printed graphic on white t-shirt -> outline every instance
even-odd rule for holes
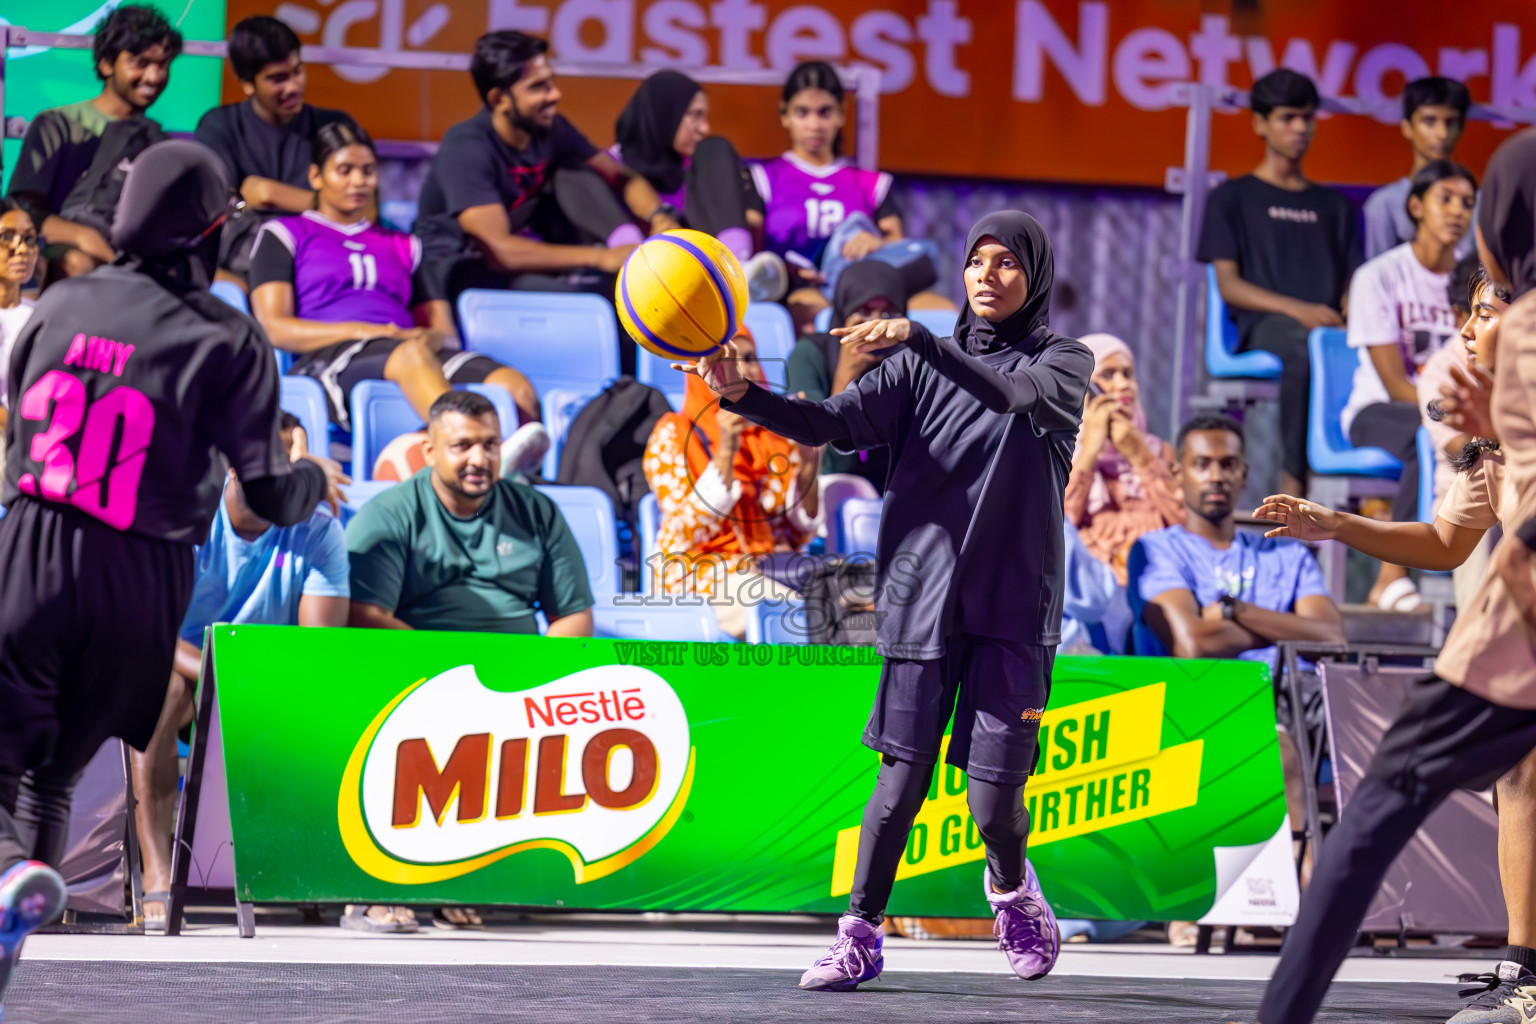
[[[1370,347],[1397,344],[1410,382],[1415,381],[1422,366],[1458,332],[1448,293],[1449,274],[1435,273],[1422,265],[1409,243],[1403,243],[1364,263],[1355,273],[1349,289],[1348,344],[1359,351],[1359,364],[1355,373],[1351,395],[1341,417],[1346,438],[1356,415],[1369,405],[1392,401],[1372,361]]]

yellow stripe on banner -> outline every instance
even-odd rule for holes
[[[1141,761],[1115,765],[1089,774],[1066,773],[1066,777],[1045,781],[1036,776],[1027,785],[1023,799],[1031,812],[1031,847],[1067,839],[1191,807],[1197,803],[1204,741],[1200,739],[1169,748]],[[957,797],[946,795],[925,803],[917,815],[897,876],[897,881],[985,859],[984,843],[964,803],[963,793]],[[851,891],[860,827],[852,826],[836,833],[831,893],[835,897]]]

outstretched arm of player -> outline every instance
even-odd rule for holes
[[[674,369],[698,373],[719,397],[721,407],[802,445],[817,446],[829,444],[848,452],[887,445],[893,441],[907,403],[908,390],[904,378],[893,372],[891,359],[861,378],[855,385],[819,403],[776,393],[749,380],[733,342],[691,363],[672,363]]]
[[[1463,564],[1486,531],[1455,525],[1438,516],[1433,524],[1417,522],[1383,522],[1339,511],[1286,494],[1270,495],[1254,512],[1255,519],[1278,524],[1266,533],[1266,537],[1289,537],[1308,542],[1336,540],[1367,555],[1392,564],[1432,571],[1449,571]]]
[[[1086,347],[1076,343],[1059,345],[1037,363],[1004,372],[965,352],[954,339],[937,339],[922,325],[906,319],[872,320],[852,328],[838,328],[830,332],[842,338],[842,344],[867,352],[904,343],[926,363],[973,395],[993,412],[1030,415],[1040,430],[1076,429],[1093,366],[1093,356]]]

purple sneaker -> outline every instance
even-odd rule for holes
[[[64,881],[58,873],[41,861],[26,861],[16,864],[0,876],[0,998],[4,993],[24,940],[31,932],[57,918],[64,908],[67,894]]]
[[[802,975],[799,987],[809,990],[848,991],[877,977],[883,969],[883,935],[881,927],[849,913],[839,919],[838,938],[827,953]]]
[[[1043,895],[1032,865],[1026,860],[1025,878],[1018,889],[1007,893],[994,892],[989,869],[984,872],[984,884],[987,898],[996,916],[994,932],[1015,973],[1026,980],[1036,980],[1048,974],[1056,962],[1060,947],[1060,935],[1054,913]]]

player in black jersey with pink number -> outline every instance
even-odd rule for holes
[[[302,521],[345,480],[336,464],[317,457],[291,464],[279,438],[279,379],[272,347],[256,324],[208,294],[222,226],[230,214],[230,192],[217,157],[196,142],[166,141],[144,150],[127,174],[111,240],[119,261],[85,276],[59,281],[43,295],[13,352],[0,542],[0,995],[27,934],[62,911],[66,892],[56,868],[64,850],[72,786],[104,740],[117,735],[142,750],[153,733],[167,687],[177,633],[191,595],[194,545],[206,537],[225,474],[211,456],[216,447],[242,480],[249,504],[258,515],[282,526]]]

